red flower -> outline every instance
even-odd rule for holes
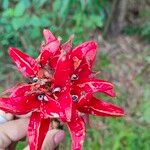
[[[94,78],[94,72],[92,72],[92,66],[94,62],[96,51],[97,44],[92,41],[86,42],[80,45],[74,49],[72,47],[72,36],[65,44],[61,45],[60,40],[55,37],[49,30],[44,30],[45,43],[44,41],[41,46],[41,51],[39,56],[36,60],[25,54],[19,50],[15,48],[9,48],[9,54],[16,64],[18,68],[23,74],[26,77],[30,80],[31,84],[24,83],[19,86],[13,88],[11,93],[8,98],[0,98],[0,108],[5,111],[15,114],[19,115],[26,114],[32,112],[31,116],[28,130],[29,144],[31,150],[40,150],[44,139],[49,127],[50,122],[52,118],[56,118],[61,121],[62,121],[68,126],[72,139],[72,150],[80,150],[84,141],[85,133],[85,124],[83,119],[82,114],[88,115],[90,114],[100,116],[124,116],[124,111],[120,108],[116,106],[98,99],[92,95],[97,92],[101,92],[107,95],[114,97],[115,93],[113,89],[113,85],[109,82],[97,79]]]
[[[94,77],[94,73],[91,71],[94,60],[95,59],[97,43],[90,41],[88,42],[83,43],[77,47],[71,52],[71,56],[74,64],[74,68],[73,73],[71,77],[72,83],[72,91],[77,97],[77,106],[80,111],[86,113],[101,116],[122,116],[123,114],[123,110],[118,107],[113,105],[109,103],[104,102],[101,100],[95,98],[92,94],[98,92],[100,92],[112,97],[115,97],[115,93],[113,89],[113,85],[109,82],[103,80],[95,79]]]
[[[30,112],[32,112],[29,125],[28,132],[30,149],[33,150],[40,150],[44,139],[47,132],[49,128],[50,122],[50,118],[60,118],[65,120],[65,116],[62,112],[59,102],[52,98],[51,95],[51,91],[50,87],[51,81],[52,80],[47,77],[49,73],[37,63],[38,62],[29,56],[14,48],[10,48],[9,53],[12,58],[15,62],[17,66],[25,76],[30,78],[29,79],[33,82],[30,84],[24,83],[17,87],[14,87],[12,92],[8,98],[0,98],[0,108],[5,111],[10,112],[10,113],[19,115],[26,114]]]

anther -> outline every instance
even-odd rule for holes
[[[61,90],[61,88],[59,87],[57,87],[53,89],[52,92],[53,93],[60,92]]]
[[[72,100],[75,102],[79,101],[78,100],[78,96],[76,95],[72,95]]]
[[[37,76],[36,78],[35,76],[32,80],[33,82],[37,82],[38,80]]]
[[[72,74],[71,79],[72,80],[77,80],[78,79],[78,75],[74,74]]]
[[[39,101],[43,101],[44,99],[44,94],[39,94],[41,95],[37,95],[39,96],[37,97]]]

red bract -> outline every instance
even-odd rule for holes
[[[15,48],[9,48],[9,53],[12,59],[16,64],[18,68],[23,74],[26,77],[30,80],[31,84],[24,83],[16,87],[12,88],[10,96],[6,98],[0,98],[0,108],[5,111],[9,112],[16,115],[20,115],[24,114],[31,113],[30,121],[28,131],[29,144],[31,150],[40,150],[44,139],[49,128],[50,123],[52,118],[56,118],[60,121],[64,122],[67,126],[70,132],[72,140],[72,150],[78,150],[82,149],[83,142],[85,137],[85,120],[83,116],[93,115],[102,116],[123,116],[124,114],[123,109],[102,100],[95,98],[93,94],[99,92],[106,94],[108,96],[115,97],[115,94],[112,83],[94,78],[94,72],[92,72],[92,67],[95,59],[96,53],[97,44],[93,41],[89,41],[81,44],[73,50],[72,44],[73,36],[70,37],[68,41],[64,44],[60,45],[60,40],[53,35],[50,31],[45,29],[43,32],[45,40],[41,45],[41,49],[39,57],[36,59],[34,59]]]
[[[16,64],[16,65],[21,72],[22,72],[24,76],[28,77],[32,77],[36,76],[39,69],[39,67],[36,61],[37,60],[35,60],[31,57],[26,54],[15,48],[11,47],[10,49],[9,47],[9,54],[12,59],[13,59]]]
[[[42,43],[41,48],[41,52],[39,57],[40,61],[40,64],[43,66],[47,64],[47,62],[48,64],[50,60],[54,58],[53,57],[57,56],[55,55],[58,50],[60,47],[60,40],[55,37],[50,31],[45,29],[43,32],[45,40],[46,41]]]

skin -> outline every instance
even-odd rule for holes
[[[8,147],[10,150],[13,144],[14,146],[13,142],[14,143],[26,137],[27,133],[28,121],[30,120],[27,118],[20,118],[20,119],[8,121],[8,122],[1,124],[0,125],[0,150],[6,150]],[[65,135],[64,131],[56,129],[51,129],[53,130],[49,130],[43,143],[42,150],[54,150],[54,148],[58,146],[60,142],[64,139]],[[29,146],[28,146],[23,150],[29,150]]]

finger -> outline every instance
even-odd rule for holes
[[[28,120],[27,118],[25,119],[21,119],[10,121],[0,125],[0,148],[4,148],[8,147],[11,143],[11,142],[20,140],[21,139],[26,136],[27,132]]]
[[[4,123],[13,119],[14,116],[12,114],[4,112],[5,111],[0,110],[0,124]]]
[[[54,130],[49,130],[43,143],[42,150],[53,150],[57,147],[60,142],[62,142],[65,136],[65,132],[63,130],[53,129]],[[29,150],[29,146],[28,146],[23,150]]]
[[[54,150],[55,146],[56,148],[60,142],[62,142],[65,136],[65,132],[63,130],[53,129],[54,130],[49,130],[43,144],[42,149],[43,150]]]

